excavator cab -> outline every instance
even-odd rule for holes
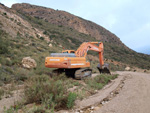
[[[63,51],[61,52],[63,53],[75,53],[75,50],[65,50]]]

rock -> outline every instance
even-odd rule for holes
[[[80,109],[80,113],[83,113],[82,109],[81,111]]]
[[[30,46],[28,45],[30,44],[25,44],[26,47]]]
[[[106,105],[109,101],[105,101]]]
[[[9,57],[5,58],[9,61],[11,61]]]
[[[99,92],[97,91],[99,90],[95,90],[95,93]]]
[[[78,87],[76,86],[73,87],[68,89],[69,92],[72,92]]]
[[[126,67],[125,70],[128,71],[130,70],[130,67]]]
[[[77,113],[81,113],[79,112],[74,112]]]
[[[100,109],[100,107],[95,107],[94,109],[95,111]]]
[[[62,45],[60,45],[58,46],[62,48]]]
[[[115,93],[111,92],[111,96],[112,95]]]
[[[49,47],[52,47],[52,44],[50,42]]]
[[[94,106],[91,106],[91,110],[94,110]]]
[[[29,57],[24,57],[22,60],[22,65],[23,67],[29,69],[34,68],[38,65],[37,64],[35,60]]]
[[[2,66],[0,63],[0,68]]]
[[[103,105],[106,103],[103,101],[100,103]]]

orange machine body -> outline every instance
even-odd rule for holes
[[[103,58],[103,43],[101,42],[85,42],[81,44],[81,46],[76,50],[78,51],[71,50],[66,50],[61,53],[55,53],[57,54],[61,54],[62,56],[57,55],[55,56],[46,57],[45,62],[45,66],[49,68],[61,68],[68,69],[77,68],[81,68],[90,67],[90,62],[86,61],[86,57],[87,53],[88,50],[92,50],[97,52],[99,53],[99,57],[100,65],[101,67],[104,63]],[[99,46],[98,46],[94,44],[99,44]],[[74,53],[72,52],[74,51]]]
[[[45,66],[51,68],[62,68],[66,69],[69,68],[67,69],[74,68],[79,68],[90,67],[90,63],[88,61],[87,63],[85,57],[74,57],[76,58],[72,57],[47,57],[46,59]]]

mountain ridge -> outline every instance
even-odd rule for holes
[[[50,23],[52,24],[61,25],[72,28],[78,31],[79,32],[89,35],[96,38],[96,39],[101,40],[107,42],[114,43],[125,47],[126,48],[127,48],[121,41],[117,36],[101,26],[96,24],[97,23],[92,22],[88,20],[86,20],[80,17],[78,17],[67,12],[66,11],[56,10],[49,8],[37,6],[25,3],[21,4],[14,4],[12,5],[12,9],[14,9],[25,14],[27,14],[31,16],[36,18],[45,20],[45,21]]]

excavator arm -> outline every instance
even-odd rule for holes
[[[95,51],[99,53],[99,63],[97,67],[101,74],[102,73],[109,73],[110,75],[110,73],[109,69],[108,64],[104,64],[103,56],[104,46],[103,48],[103,43],[101,42],[85,42],[83,43],[82,43],[80,47],[79,47],[75,53],[76,56],[79,57],[86,57],[88,51],[90,50]],[[98,46],[94,44],[99,44],[99,46]]]

